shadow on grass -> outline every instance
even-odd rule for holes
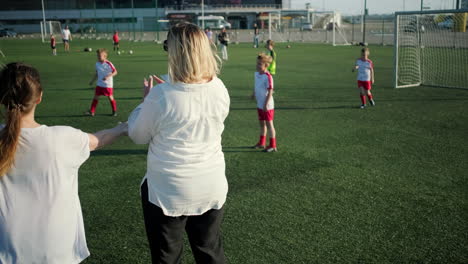
[[[91,93],[94,92],[95,88],[93,85],[92,87],[80,88],[49,88],[46,90],[51,91],[90,91]],[[113,89],[124,90],[141,90],[141,88],[135,87],[118,87]],[[84,84],[83,86],[85,86]]]
[[[348,105],[346,106],[334,106],[314,107],[275,107],[275,110],[282,110],[280,111],[287,110],[317,110],[336,109],[349,109],[358,108],[355,106]],[[232,111],[242,111],[246,110],[250,111],[254,111],[258,108],[252,107],[247,107],[241,108],[233,107],[229,109]]]
[[[115,99],[115,100],[119,101],[117,100],[142,100],[142,98],[141,96],[137,97],[120,97],[116,96]],[[87,98],[79,98],[76,100],[85,101],[90,101],[93,99]],[[107,97],[101,96],[99,100],[99,101],[103,100],[108,101]]]
[[[112,117],[112,115],[109,110],[109,113],[107,114],[97,114],[93,117],[84,114],[76,115],[78,114],[72,115],[74,114],[66,115],[39,115],[34,118],[40,119],[57,118],[86,118],[105,117]]]
[[[34,118],[36,118],[40,119],[45,118],[45,119],[50,118],[71,118],[86,117],[90,117],[83,114],[80,115],[39,115]]]
[[[239,153],[246,152],[244,153],[256,152],[260,153],[261,151],[262,150],[252,148],[252,146],[241,146],[237,147],[223,147],[223,150],[221,150],[225,153]]]
[[[148,151],[144,149],[113,149],[115,150],[109,149],[111,150],[99,150],[91,152],[91,156],[113,156],[132,155],[147,155]]]

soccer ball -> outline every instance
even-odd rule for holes
[[[134,53],[133,52],[131,49],[129,52],[130,55]]]
[[[92,50],[92,48],[87,49],[89,50],[90,53]]]
[[[291,46],[289,45],[285,46],[288,48],[291,48]]]
[[[120,55],[122,53],[119,51],[117,51],[117,54]]]

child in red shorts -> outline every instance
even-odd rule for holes
[[[272,57],[262,53],[258,55],[257,60],[255,76],[255,89],[251,97],[257,100],[257,107],[258,117],[260,124],[260,138],[258,143],[253,148],[262,148],[266,152],[277,152],[276,139],[276,133],[273,122],[274,116],[273,84],[273,80],[272,76],[267,69],[272,61]],[[270,136],[270,143],[268,147],[266,147],[266,141],[267,129]]]
[[[97,78],[95,91],[95,95],[92,102],[90,110],[86,114],[91,116],[95,115],[96,108],[98,104],[99,96],[107,96],[111,105],[112,109],[112,116],[117,116],[117,111],[116,102],[113,96],[113,77],[117,74],[117,70],[111,62],[107,60],[108,53],[106,49],[97,49],[97,61],[95,66],[97,71],[90,82],[91,86]]]
[[[55,57],[57,55],[56,50],[56,40],[53,34],[50,34],[50,43],[52,51],[52,53]]]
[[[357,59],[353,72],[358,69],[358,82],[357,80],[359,91],[360,89],[361,107],[359,108],[364,109],[366,106],[366,96],[367,96],[371,105],[375,107],[375,101],[373,100],[373,96],[371,92],[372,86],[374,83],[374,75],[373,62],[368,58],[370,54],[368,47],[361,50],[361,58]]]

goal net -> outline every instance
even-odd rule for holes
[[[422,85],[455,88],[464,88],[468,89],[468,41],[467,22],[468,10],[463,10],[428,11],[418,12],[397,12],[395,15],[395,39],[394,78],[395,88],[413,87]]]
[[[350,45],[344,32],[344,24],[342,20],[341,14],[336,12],[313,12],[310,19],[312,28],[312,30],[305,32],[309,32],[308,37],[312,39],[318,37],[324,38],[326,43],[330,43],[334,46],[343,45]],[[323,35],[325,36],[318,36]]]
[[[343,22],[341,14],[337,12],[329,11],[318,11],[299,13],[289,10],[276,13],[266,14],[259,16],[259,20],[265,23],[266,27],[266,30],[260,33],[260,40],[266,41],[268,39],[272,39],[277,42],[298,42],[321,43],[328,43],[334,46],[345,45],[350,45],[344,29],[349,26]]]
[[[61,43],[62,41],[62,30],[61,23],[58,21],[46,21],[44,26],[44,24],[42,20],[40,23],[41,29],[42,42],[50,42],[50,35],[53,34],[57,43]]]

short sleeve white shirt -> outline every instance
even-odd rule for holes
[[[255,72],[255,95],[257,103],[257,108],[262,109],[264,108],[265,102],[267,98],[268,92],[270,90],[274,89],[273,79],[272,75],[268,72],[263,73]],[[272,97],[267,106],[267,110],[271,110],[274,109],[274,102],[273,97]]]
[[[356,62],[356,66],[358,66],[358,75],[357,79],[360,81],[370,81],[371,79],[371,69],[373,69],[373,63],[370,59],[366,60],[358,59]]]
[[[215,77],[212,81],[204,84],[165,83],[159,84],[152,89],[142,104],[133,111],[129,118],[129,137],[137,144],[149,144],[147,160],[147,170],[145,178],[148,184],[148,198],[150,202],[160,207],[166,216],[200,215],[211,209],[220,209],[225,203],[228,187],[225,171],[225,162],[221,144],[221,136],[224,129],[224,121],[228,114],[230,101],[228,92],[221,80]]]
[[[113,64],[109,61],[105,60],[107,61],[101,62],[97,61],[95,66],[98,78],[97,81],[97,86],[105,88],[113,88],[113,77],[109,77],[107,80],[103,80],[103,78],[116,71],[116,69]]]
[[[49,127],[44,125],[36,128],[21,128],[20,141],[15,157],[15,165],[4,175],[0,179],[0,263],[7,263],[16,264],[23,263],[52,264],[79,263],[90,255],[87,247],[81,207],[78,195],[78,170],[80,166],[89,156],[89,136],[82,131],[69,127],[59,126]]]
[[[62,32],[62,39],[65,40],[69,40],[71,33],[69,29],[63,29]]]

